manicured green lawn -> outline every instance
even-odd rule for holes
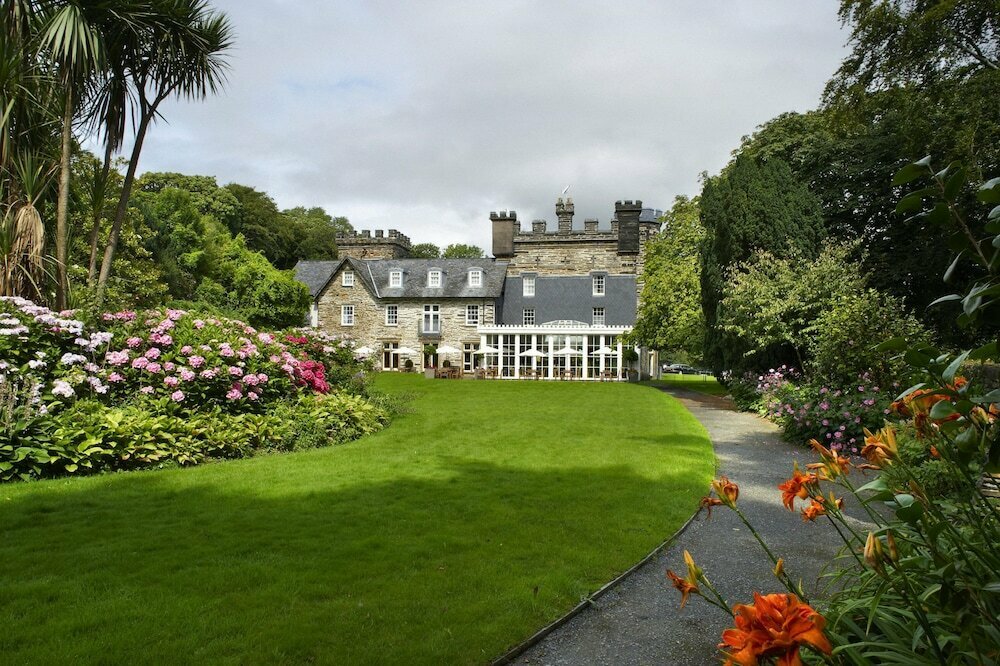
[[[642,383],[651,386],[673,386],[685,388],[710,395],[720,396],[724,396],[728,394],[727,389],[720,384],[713,376],[707,375],[694,375],[666,374],[660,379]]]
[[[334,448],[178,469],[0,486],[0,654],[4,663],[331,663],[442,664],[487,662],[555,618],[643,556],[687,520],[707,488],[715,463],[705,431],[676,401],[659,391],[637,385],[425,380],[422,376],[385,375],[378,380],[385,391],[413,393],[412,409],[379,435]]]

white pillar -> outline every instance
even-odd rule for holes
[[[622,363],[622,358],[623,346],[620,337],[617,343],[617,368],[618,377],[620,378],[624,369]]]
[[[589,335],[583,335],[583,343],[582,352],[583,350],[581,373],[581,379],[587,379],[588,367]]]
[[[485,366],[486,364],[486,354],[473,354],[474,362],[474,369],[480,365]],[[485,334],[481,334],[479,349],[476,351],[481,351],[486,345],[486,341],[487,337]],[[477,358],[482,358],[482,364],[478,363]]]
[[[554,378],[554,369],[553,340],[553,336],[549,335],[551,336],[546,336],[548,348],[548,375],[549,379]]]
[[[520,354],[521,338],[521,334],[515,334],[515,339],[514,374],[514,378],[516,379],[520,378],[520,371],[521,359]]]
[[[531,338],[531,349],[536,350],[538,349],[537,338],[538,336],[532,333]],[[533,355],[531,357],[531,365],[533,372],[537,373],[537,363],[538,359],[537,356]]]

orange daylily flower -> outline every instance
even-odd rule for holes
[[[719,499],[728,507],[733,508],[739,495],[739,488],[737,484],[729,480],[727,476],[724,475],[712,482],[712,487]]]
[[[680,608],[684,607],[688,600],[690,593],[700,594],[699,588],[687,580],[676,575],[672,570],[668,570],[667,575],[676,589],[680,591],[682,596],[681,601]]]
[[[667,574],[675,588],[682,593],[681,608],[683,608],[687,601],[690,593],[701,594],[697,584],[704,572],[697,566],[689,552],[690,551],[684,550],[684,558],[688,573],[686,578],[682,578],[676,575],[672,570],[668,570]]]
[[[898,450],[894,428],[887,425],[874,434],[866,428],[864,429],[865,439],[865,445],[860,454],[872,464],[880,467],[890,463],[898,457]]]
[[[802,664],[799,652],[803,646],[808,646],[826,655],[831,655],[832,645],[824,633],[825,618],[794,595],[788,594],[761,595],[754,592],[754,605],[736,605],[733,610],[736,627],[723,631],[720,649],[730,649],[725,653],[727,665],[756,666],[762,658],[777,657],[778,666],[798,666]]]
[[[949,393],[954,393],[969,383],[964,377],[956,377],[951,384],[947,384],[941,389],[928,388],[915,390],[903,398],[892,403],[891,410],[906,418],[912,418],[918,434],[926,434],[929,425],[960,419],[962,414],[954,413],[943,419],[930,419],[929,413],[932,407],[938,402],[951,400]]]
[[[819,517],[826,514],[826,509],[824,505],[824,501],[822,497],[812,499],[810,506],[809,506],[801,510],[803,521],[814,522]]]
[[[830,505],[825,498],[821,496],[813,497],[810,505],[801,511],[804,521],[809,521],[814,522],[820,516],[827,514],[827,507]],[[843,498],[835,498],[831,492],[830,498],[830,502],[839,509],[843,509],[844,503]]]
[[[810,496],[809,487],[819,483],[820,477],[814,473],[803,473],[796,463],[793,470],[793,476],[777,487],[782,491],[782,499],[783,503],[788,510],[794,510],[794,498],[798,497],[802,499],[806,499]]]

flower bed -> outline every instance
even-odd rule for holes
[[[386,421],[384,410],[365,411],[345,399],[354,393],[363,404],[367,363],[355,358],[352,341],[309,330],[275,333],[259,331],[243,322],[202,316],[181,310],[106,313],[97,318],[101,328],[89,327],[71,311],[56,313],[22,298],[1,298],[0,309],[0,479],[25,478],[163,463],[193,464],[209,457],[230,457],[272,447],[290,437],[288,429],[274,419],[276,414],[293,421],[300,418],[318,425],[302,437],[313,443],[324,439],[338,441],[364,433],[370,424],[379,427]],[[346,404],[352,414],[362,414],[366,425],[341,417]],[[209,432],[214,429],[228,440],[219,442]],[[246,437],[248,429],[268,436]],[[261,421],[236,418],[257,415]]]

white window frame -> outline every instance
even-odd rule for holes
[[[536,285],[535,276],[522,276],[523,297],[534,297]]]
[[[531,326],[535,325],[535,308],[524,308],[522,311],[522,325]]]
[[[605,307],[594,307],[592,315],[592,326],[597,327],[602,327],[606,325],[606,311]]]
[[[442,285],[442,271],[438,270],[432,270],[428,272],[427,280],[427,284],[428,288],[440,288]]]
[[[470,304],[466,306],[466,325],[479,325],[481,321],[481,309],[479,305],[475,304]],[[474,311],[475,315],[471,316]]]
[[[355,326],[355,305],[341,305],[341,326]]]
[[[441,310],[439,305],[435,304],[425,304],[423,307],[423,317],[421,321],[421,333],[441,334]],[[426,326],[430,322],[436,322],[436,328]]]
[[[355,282],[355,276],[353,270],[348,269],[342,272],[342,286],[347,287],[353,287]]]
[[[606,275],[600,274],[592,276],[592,292],[593,296],[602,296],[606,295]]]
[[[388,304],[385,309],[385,325],[390,326],[398,326],[398,305],[394,304]]]
[[[389,277],[389,288],[402,288],[402,271],[395,270],[390,272]]]
[[[478,288],[482,287],[483,283],[483,271],[480,269],[473,269],[469,271],[468,278],[468,286],[471,288]]]

